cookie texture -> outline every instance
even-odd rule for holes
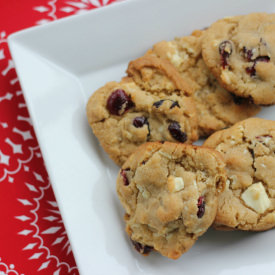
[[[109,82],[94,93],[90,98],[87,104],[87,115],[88,121],[95,135],[99,140],[103,148],[118,165],[122,165],[125,160],[136,150],[139,145],[148,141],[167,141],[191,143],[198,139],[197,130],[197,119],[196,110],[192,99],[183,95],[180,96],[181,91],[177,90],[177,94],[165,90],[153,93],[142,89],[130,78],[125,78],[120,82]]]
[[[134,80],[141,88],[154,93],[164,92],[169,93],[176,93],[186,95],[192,95],[193,91],[186,81],[182,78],[176,69],[170,63],[155,56],[147,54],[139,58],[130,62],[128,66],[127,71],[128,76],[132,77]]]
[[[269,229],[275,227],[275,121],[266,120],[258,118],[251,118],[236,124],[228,129],[217,132],[211,136],[205,141],[204,146],[214,148],[222,154],[225,161],[228,178],[225,191],[220,195],[217,215],[215,221],[215,226],[222,229],[228,227],[236,229],[258,231]]]
[[[146,255],[153,249],[170,258],[177,259],[193,245],[199,236],[207,230],[214,220],[217,209],[217,195],[224,189],[226,179],[223,160],[215,150],[185,144],[165,142],[166,143],[154,142],[144,144],[125,162],[120,171],[117,180],[117,193],[126,212],[125,216],[126,230],[136,249],[141,253]]]
[[[199,130],[200,137],[208,136],[214,132],[230,126],[237,122],[252,116],[259,112],[260,107],[250,103],[249,100],[238,97],[230,93],[220,86],[218,82],[207,67],[202,57],[202,41],[205,32],[197,30],[192,35],[178,38],[171,41],[162,41],[154,45],[152,49],[148,51],[148,54],[154,55],[169,62],[180,74],[182,78],[191,88],[193,92],[193,98],[195,102],[198,114]]]
[[[203,40],[202,53],[205,62],[222,86],[238,96],[248,98],[256,104],[265,105],[275,104],[275,39],[274,35],[275,31],[275,14],[259,13],[254,13],[248,15],[231,17],[225,18],[216,22],[207,29]]]

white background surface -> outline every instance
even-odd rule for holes
[[[100,274],[193,274],[218,274],[222,275],[237,274],[275,274],[275,230],[261,233],[237,232],[221,232],[210,230],[202,236],[191,250],[176,261],[165,258],[153,252],[149,257],[144,257],[135,252],[124,232],[123,211],[115,192],[115,183],[118,169],[99,146],[88,125],[85,114],[85,105],[90,94],[108,81],[115,80],[119,81],[124,74],[128,61],[140,56],[155,43],[161,40],[189,34],[193,29],[206,27],[217,19],[227,16],[258,11],[275,12],[275,0],[233,0],[229,1],[213,0],[208,1],[162,0],[128,0],[128,1],[90,12],[86,14],[69,18],[14,34],[8,40],[33,121],[46,164],[81,275]],[[271,119],[275,118],[275,106],[264,109],[258,116]]]

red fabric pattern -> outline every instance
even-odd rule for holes
[[[0,16],[0,199],[1,206],[0,217],[1,222],[0,231],[0,275],[14,275],[51,274],[55,275],[64,274],[79,274],[76,265],[57,204],[51,187],[32,125],[12,60],[8,49],[7,38],[11,33],[32,26],[46,23],[70,15],[77,14],[115,2],[115,0],[30,0],[26,1],[11,0],[1,1]]]

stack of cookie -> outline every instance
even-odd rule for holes
[[[238,229],[259,231],[274,228],[275,222],[275,122],[257,118],[248,118],[260,112],[260,105],[275,104],[275,14],[256,13],[248,15],[231,17],[217,21],[207,29],[202,31],[194,31],[191,35],[157,43],[143,56],[129,63],[127,74],[120,82],[110,82],[95,92],[90,98],[87,105],[87,115],[89,123],[104,149],[115,162],[122,167],[117,179],[117,192],[126,212],[126,230],[137,250],[145,255],[153,249],[168,257],[175,259],[190,248],[198,237],[214,223],[214,228],[228,230]],[[208,137],[202,147],[191,145],[196,139]]]

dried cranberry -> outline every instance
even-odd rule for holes
[[[144,126],[143,125],[148,123],[147,118],[142,116],[140,117],[138,117],[134,118],[133,123],[133,124],[136,128],[140,128]]]
[[[244,104],[247,100],[248,99],[237,96],[233,94],[231,94],[233,98],[233,100],[236,105],[240,105]]]
[[[154,105],[157,109],[158,108],[162,105],[165,100],[167,100],[171,101],[172,103],[170,107],[170,109],[172,109],[177,106],[178,107],[180,108],[180,106],[178,102],[179,101],[175,101],[170,99],[164,99],[164,100],[160,100],[156,102],[153,103],[153,107]]]
[[[221,42],[219,46],[219,52],[221,56],[221,64],[224,70],[228,63],[228,59],[229,57],[232,53],[233,49],[232,42],[227,40],[226,40],[222,42]]]
[[[205,212],[205,203],[204,196],[200,196],[198,200],[197,206],[198,206],[197,216],[198,218],[202,218]]]
[[[258,61],[259,62],[268,62],[270,61],[270,57],[266,56],[258,56],[257,58],[249,60],[252,61],[253,61],[253,65],[250,67],[246,67],[246,69],[245,69],[247,73],[251,76],[255,76],[256,75],[256,71],[255,67]]]
[[[134,103],[132,102],[130,97],[126,94],[124,90],[120,89],[117,89],[110,95],[107,101],[107,108],[111,114],[117,115],[121,115],[128,110],[134,106]]]
[[[251,77],[256,75],[255,64],[255,62],[251,67],[246,67],[245,69],[247,74],[248,73]]]
[[[268,56],[258,56],[255,60],[255,62],[269,62],[270,61],[270,57]]]
[[[255,104],[254,101],[254,100],[250,94],[247,98],[246,98],[248,103],[251,104]]]
[[[163,104],[164,100],[160,100],[158,101],[153,103],[153,107],[154,105],[157,109],[158,108]]]
[[[180,106],[178,102],[179,101],[173,101],[172,106],[171,104],[170,109],[172,109],[177,106],[179,109],[180,107]]]
[[[178,122],[174,121],[169,124],[168,129],[172,137],[178,141],[182,142],[183,143],[187,140],[187,136],[186,133],[182,132],[181,129],[180,124]]]
[[[145,245],[142,244],[133,240],[131,240],[133,244],[135,249],[140,253],[144,255],[146,255],[150,253],[153,249],[153,247]]]
[[[149,122],[147,118],[142,116],[143,117],[138,117],[134,118],[133,123],[133,125],[137,128],[139,128],[143,127],[144,124],[146,124],[148,129],[147,140],[147,142],[150,138],[150,127]]]
[[[126,174],[126,171],[130,171],[130,169],[128,168],[126,169],[121,169],[120,174],[122,176],[124,185],[127,186],[129,185],[129,181]]]
[[[252,61],[253,53],[254,52],[250,49],[248,50],[244,45],[243,49],[244,57],[247,61]]]
[[[256,71],[255,67],[258,61],[259,62],[268,62],[270,61],[270,57],[268,56],[259,56],[255,58],[253,58],[253,51],[252,49],[248,49],[245,47],[243,47],[244,58],[249,62],[253,62],[252,66],[248,67],[245,68],[246,71],[251,77],[256,75]],[[265,42],[262,42],[262,38],[261,37],[260,43],[262,43],[266,46]]]

